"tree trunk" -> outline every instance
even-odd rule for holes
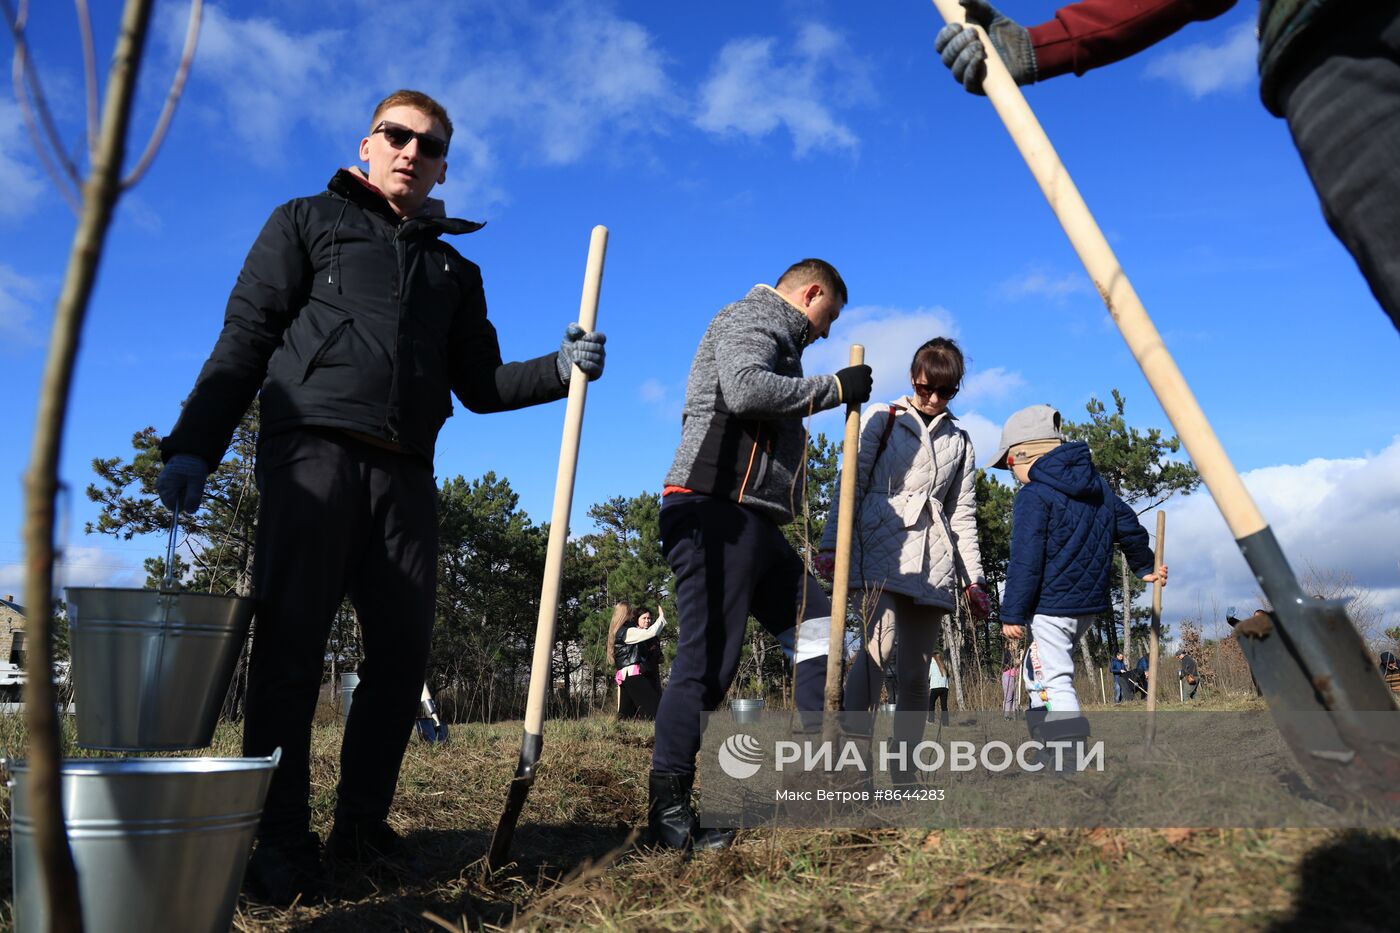
[[[58,485],[58,463],[79,340],[115,205],[120,195],[120,180],[131,108],[153,0],[127,0],[109,74],[101,132],[93,157],[91,174],[83,186],[83,205],[57,307],[40,392],[30,464],[25,480],[25,590],[31,628],[30,673],[25,690],[25,723],[29,741],[27,791],[31,806],[36,851],[53,933],[79,933],[84,928],[75,869],[66,835],[61,794],[61,736],[53,684],[52,606],[54,550],[54,500]]]
[[[946,655],[949,659],[952,670],[953,694],[956,700],[958,709],[963,710],[967,708],[964,697],[961,675],[961,653],[962,643],[961,632],[952,622],[952,613],[944,613],[941,618],[941,622]]]

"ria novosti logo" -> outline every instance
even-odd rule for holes
[[[718,752],[718,760],[721,770],[729,777],[738,780],[750,779],[759,771],[763,763],[762,747],[757,739],[745,733],[737,733],[726,738]]]

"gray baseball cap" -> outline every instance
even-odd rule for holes
[[[1000,448],[994,458],[986,463],[985,468],[1007,469],[1006,459],[1009,449],[1016,445],[1037,440],[1064,440],[1060,430],[1061,420],[1060,413],[1050,405],[1032,405],[1013,413],[1006,422],[1002,432]]]

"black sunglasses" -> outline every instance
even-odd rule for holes
[[[912,382],[913,387],[919,396],[926,397],[936,393],[938,397],[946,401],[951,399],[958,394],[959,389],[958,385],[941,385],[937,386],[922,382]]]
[[[407,127],[387,121],[382,121],[372,130],[371,135],[382,132],[391,146],[397,150],[402,149],[412,140],[416,138],[419,144],[418,152],[425,158],[434,159],[444,157],[448,148],[448,141],[431,134],[416,132]]]

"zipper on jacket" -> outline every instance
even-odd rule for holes
[[[396,258],[396,272],[397,276],[396,293],[398,312],[396,318],[393,352],[391,358],[391,374],[386,403],[385,425],[390,441],[399,442],[399,427],[396,414],[391,422],[391,411],[398,389],[398,376],[400,364],[399,353],[401,343],[403,339],[403,325],[405,302],[407,289],[406,274],[406,250],[404,242],[399,235],[403,228],[401,223],[395,229],[392,237]]]

